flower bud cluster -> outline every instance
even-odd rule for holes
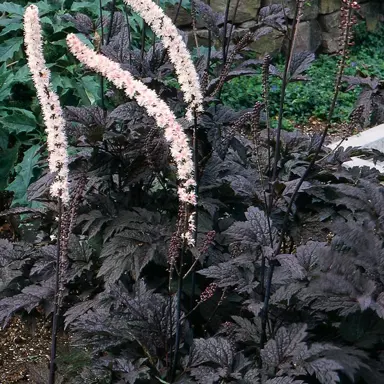
[[[43,53],[43,46],[41,25],[38,13],[38,9],[34,4],[27,7],[24,16],[24,28],[27,63],[30,70],[42,111],[43,119],[45,124],[47,135],[48,159],[50,172],[57,174],[50,188],[51,195],[55,197],[59,197],[63,203],[67,204],[69,200],[68,169],[67,139],[65,132],[65,122],[60,104],[59,98],[53,91],[50,84],[50,78],[51,74],[46,65]]]

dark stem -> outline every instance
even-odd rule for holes
[[[261,329],[260,344],[260,349],[263,349],[266,339],[266,327],[268,319],[269,302],[271,294],[271,290],[273,274],[275,266],[275,264],[274,260],[270,260],[269,264],[269,268],[268,272],[266,289],[263,306],[261,314],[261,325],[262,331]]]
[[[176,324],[175,345],[175,349],[173,357],[172,365],[171,378],[171,382],[175,381],[178,360],[179,358],[179,353],[181,333],[181,326],[180,322],[181,318],[181,297],[183,290],[183,268],[185,248],[186,248],[185,243],[185,239],[183,242],[183,246],[180,253],[180,263],[179,274],[177,283],[176,314]],[[184,232],[187,227],[188,221],[184,227]]]
[[[106,41],[106,45],[108,45],[109,44],[112,33],[112,29],[114,18],[115,10],[116,0],[112,0],[112,2],[111,7],[112,7],[110,16],[110,20],[109,24],[107,37]]]
[[[59,315],[60,306],[59,308],[60,273],[60,269],[61,237],[62,215],[62,205],[61,198],[59,198],[58,205],[58,215],[59,219],[57,239],[56,267],[55,286],[55,292],[54,301],[55,299],[53,314],[52,325],[51,348],[48,384],[55,384],[56,362],[57,340],[58,321]]]
[[[273,170],[272,177],[272,183],[276,180],[277,176],[277,170],[278,164],[280,157],[281,135],[283,117],[284,109],[284,105],[286,92],[286,88],[289,81],[288,77],[292,59],[297,32],[297,27],[299,23],[300,19],[303,0],[298,0],[295,12],[291,35],[289,42],[288,53],[283,74],[279,107],[278,120],[278,124],[277,128],[276,137],[275,149]],[[272,202],[272,190],[271,194],[269,211],[270,213]]]
[[[132,65],[132,61],[131,46],[132,46],[131,41],[131,34],[129,18],[129,13],[127,5],[124,2],[125,17],[126,17],[128,41],[129,57],[129,64]]]
[[[339,92],[343,74],[344,72],[347,53],[349,40],[349,33],[350,27],[349,25],[352,14],[352,8],[349,9],[348,18],[347,29],[345,33],[345,40],[343,46],[342,55],[340,63],[339,69],[336,80],[335,90],[332,102],[329,111],[327,124],[322,134],[320,141],[314,154],[309,165],[297,184],[295,189],[290,200],[284,219],[281,232],[280,239],[276,253],[277,254],[279,253],[286,233],[289,220],[290,213],[293,205],[296,199],[298,193],[303,183],[306,179],[311,171],[314,165],[321,150],[327,135],[329,129],[331,125],[331,121],[333,116]]]
[[[104,29],[103,24],[102,5],[102,0],[99,0],[99,9],[101,32],[101,39],[100,48],[104,43]],[[103,76],[100,76],[100,82],[101,102],[101,106],[103,110],[105,109],[104,90],[104,80]]]
[[[321,150],[330,127],[338,96],[344,70],[349,41],[349,35],[350,23],[352,12],[352,8],[349,8],[348,17],[347,28],[345,32],[345,36],[339,70],[337,75],[334,96],[330,107],[327,124],[322,134],[320,141],[308,167],[300,179],[293,193],[287,208],[287,210],[283,221],[282,228],[278,245],[274,253],[275,256],[279,254],[283,244],[288,227],[289,219],[291,210],[301,186],[308,176],[312,169]],[[270,287],[272,282],[274,266],[277,260],[270,260],[270,268],[267,280],[267,287],[262,314],[262,327],[260,343],[260,347],[262,348],[264,344],[266,335],[265,333],[267,320],[270,295]]]
[[[235,6],[231,22],[231,24],[228,39],[226,47],[226,56],[228,55],[230,44],[232,37],[233,29],[235,21],[235,20],[240,2],[240,0],[237,0]]]
[[[181,9],[182,3],[183,0],[180,0],[178,4],[178,6],[176,12],[172,21],[173,21],[173,24],[176,24],[177,19],[179,15]],[[159,66],[161,66],[165,59],[166,53],[166,49],[164,49],[161,57]]]
[[[207,55],[206,70],[207,74],[209,74],[210,62],[211,58],[212,44],[212,34],[210,30],[208,30],[208,50]],[[207,4],[210,5],[210,0],[207,0]]]
[[[224,17],[223,36],[223,45],[222,49],[223,61],[223,66],[225,66],[226,62],[227,53],[226,49],[227,41],[227,36],[226,38],[227,32],[227,27],[229,15],[229,12],[231,0],[227,0],[226,3],[225,13]]]
[[[197,113],[195,109],[193,112],[194,119],[193,136],[193,153],[194,171],[196,184],[195,189],[195,194],[197,199],[198,195],[199,189],[198,186],[199,178],[198,171],[199,173],[198,162],[198,148],[197,131],[198,127],[197,118]],[[194,304],[195,284],[195,269],[196,263],[192,270],[191,279],[192,279],[191,298],[191,303],[190,307],[192,308]],[[195,246],[197,246],[198,221],[198,207],[196,204],[195,211],[195,223],[196,229],[194,233],[194,238]]]
[[[143,21],[143,25],[141,37],[141,65],[143,69],[144,54],[145,52],[145,46],[146,28],[146,24],[144,20]]]

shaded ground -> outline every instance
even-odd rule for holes
[[[0,331],[0,384],[27,383],[39,384],[31,378],[30,372],[34,371],[34,367],[48,366],[50,350],[50,341],[51,337],[49,323],[41,318],[34,321],[22,321],[20,317],[15,317],[6,329]]]
[[[340,140],[345,137],[358,133],[357,131],[351,131],[347,123],[333,123],[330,128],[326,139],[326,143],[335,141]],[[297,125],[296,128],[300,130],[304,133],[312,135],[316,133],[318,134],[322,134],[325,128],[327,123],[321,120],[314,118],[310,118],[305,125]]]

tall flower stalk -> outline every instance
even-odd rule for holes
[[[178,80],[184,95],[184,99],[188,106],[186,116],[189,121],[193,121],[193,110],[201,111],[203,98],[200,85],[199,78],[187,47],[173,22],[156,3],[151,0],[123,0],[128,5],[143,18],[146,23],[151,27],[156,36],[160,37],[164,46],[168,52],[170,60],[174,65]]]
[[[53,197],[60,198],[65,205],[69,200],[68,173],[67,139],[65,133],[65,124],[58,96],[53,91],[50,84],[51,73],[46,65],[43,53],[43,46],[41,26],[38,12],[38,8],[34,5],[30,5],[26,10],[24,17],[25,44],[28,63],[41,107],[45,126],[47,134],[48,158],[50,171],[56,175],[50,190]]]
[[[51,73],[46,65],[43,53],[42,31],[37,7],[31,4],[26,10],[24,16],[24,26],[27,61],[40,103],[47,135],[48,161],[50,171],[56,175],[50,189],[51,196],[58,199],[58,239],[56,265],[55,298],[52,323],[52,336],[49,377],[48,383],[53,384],[55,380],[55,368],[58,319],[64,291],[64,276],[67,262],[66,253],[68,242],[68,231],[70,227],[69,223],[63,222],[63,218],[68,216],[65,209],[69,202],[68,167],[67,140],[65,132],[65,124],[58,96],[53,91],[50,84]]]
[[[188,138],[182,127],[177,121],[175,116],[166,103],[158,97],[156,93],[140,81],[135,79],[128,71],[122,69],[119,64],[96,52],[89,48],[77,38],[74,34],[67,35],[67,43],[72,53],[78,60],[89,68],[99,73],[109,80],[118,88],[124,90],[126,95],[131,98],[136,100],[140,106],[144,107],[149,115],[155,119],[156,123],[159,127],[164,129],[165,138],[170,144],[170,152],[177,166],[179,182],[178,195],[181,202],[188,203],[192,205],[196,205],[196,195],[194,189],[196,185],[194,174],[194,164]]]

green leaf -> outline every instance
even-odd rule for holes
[[[10,172],[11,172],[18,157],[19,144],[14,147],[9,149],[0,150],[0,191],[4,191],[7,186]],[[2,145],[5,137],[1,137]]]
[[[6,109],[15,112],[11,115],[8,115],[0,119],[0,123],[3,124],[4,128],[11,132],[18,134],[19,133],[24,132],[28,133],[33,131],[36,129],[37,125],[36,119],[32,112],[23,109],[13,108],[8,108]]]
[[[27,196],[27,189],[29,186],[36,178],[38,169],[37,165],[40,158],[40,145],[34,145],[25,152],[22,162],[15,167],[15,169],[17,174],[14,180],[5,190],[14,192],[14,196],[11,207],[18,206],[31,206],[32,203],[28,201]]]
[[[14,76],[13,76],[12,72],[8,71],[6,67],[5,62],[0,68],[0,101],[2,101],[9,97],[11,93],[11,89],[13,84],[13,80]]]
[[[21,30],[22,28],[22,24],[20,23],[10,23],[1,31],[0,36],[3,36],[9,33],[9,32]]]
[[[5,2],[1,4],[0,5],[0,12],[6,12],[9,14],[23,15],[24,13],[24,7],[21,6],[12,2]]]
[[[28,66],[26,64],[19,68],[18,68],[17,72],[14,75],[13,82],[16,83],[24,83],[30,80],[31,78],[31,74]]]
[[[1,44],[0,45],[0,62],[4,62],[13,57],[15,53],[19,51],[21,47],[23,42],[23,38],[21,37],[16,37],[8,39],[7,39],[5,43]]]
[[[94,105],[99,93],[100,88],[100,84],[96,76],[84,76],[78,80],[73,82],[73,87],[76,91],[82,101],[83,105],[87,106]]]
[[[4,27],[10,24],[18,24],[22,25],[23,20],[22,19],[21,17],[17,16],[15,17],[10,17],[2,19],[0,19],[0,27]]]
[[[3,129],[0,129],[0,150],[6,150],[8,147],[9,139],[9,135],[7,131]]]

